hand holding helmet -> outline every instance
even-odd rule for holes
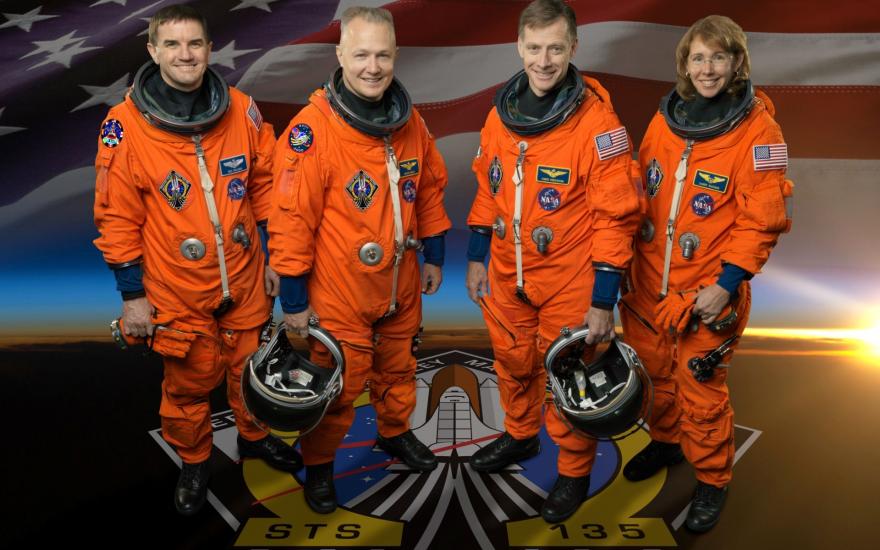
[[[317,321],[313,319],[308,326],[309,337],[326,347],[334,364],[329,367],[317,364],[296,351],[290,343],[286,326],[282,324],[267,343],[263,344],[247,361],[243,370],[241,388],[245,405],[252,416],[272,429],[289,432],[297,431],[302,435],[318,425],[329,407],[342,392],[344,367],[344,356],[341,346],[330,333],[318,326]]]

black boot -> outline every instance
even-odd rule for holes
[[[542,507],[541,514],[545,521],[552,524],[559,523],[570,517],[588,497],[590,475],[572,478],[560,474]]]
[[[430,471],[436,468],[438,461],[436,457],[410,430],[396,436],[389,438],[385,438],[378,434],[376,440],[376,445],[385,452],[401,460],[412,469],[423,471]]]
[[[651,477],[663,467],[680,463],[684,458],[680,445],[656,441],[652,440],[646,447],[632,458],[625,466],[623,470],[624,477],[630,481],[640,481]]]
[[[240,458],[259,458],[263,460],[270,466],[279,470],[292,473],[302,468],[303,464],[302,457],[296,450],[279,439],[271,435],[256,441],[249,441],[238,435],[237,440]]]
[[[471,466],[475,471],[484,472],[496,472],[513,463],[533,457],[540,453],[540,442],[537,436],[522,440],[515,439],[505,431],[500,437],[488,445],[482,448],[471,456],[469,461]]]
[[[698,533],[703,533],[709,530],[719,521],[722,508],[726,499],[727,491],[727,485],[720,488],[698,481],[686,520],[686,525],[689,530]]]
[[[334,469],[334,464],[332,461],[324,464],[306,466],[306,480],[304,488],[305,499],[310,508],[314,511],[321,514],[328,514],[333,512],[337,507],[336,495],[333,477]]]
[[[210,476],[209,461],[207,460],[194,464],[183,463],[180,475],[175,489],[174,502],[177,512],[182,515],[189,516],[196,514],[203,506],[206,500]]]

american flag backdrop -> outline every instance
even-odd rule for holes
[[[831,266],[865,272],[880,270],[880,257],[867,251],[879,229],[880,186],[875,185],[880,164],[880,11],[873,2],[843,1],[831,5],[821,0],[745,1],[710,4],[696,0],[634,0],[623,2],[572,0],[578,19],[579,48],[572,62],[608,87],[618,114],[636,146],[674,77],[673,52],[678,40],[692,22],[711,13],[724,13],[742,25],[749,35],[753,82],[771,97],[788,144],[789,174],[797,184],[795,228],[771,260],[780,288],[800,285],[802,293],[815,295],[825,275],[782,283],[791,274]],[[112,280],[90,242],[96,235],[91,220],[96,133],[109,106],[121,101],[137,68],[148,58],[145,46],[148,17],[172,0],[99,0],[73,1],[3,0],[0,5],[0,141],[5,179],[0,196],[0,299],[4,305],[0,331],[13,325],[8,317],[28,318],[69,309],[71,319],[92,318],[83,312],[97,308],[93,290],[100,287],[112,311],[119,307]],[[394,72],[410,92],[434,134],[450,171],[447,205],[457,231],[466,235],[464,220],[475,189],[470,164],[494,91],[522,65],[515,49],[518,16],[527,1],[431,1],[208,0],[191,2],[207,16],[213,42],[211,63],[229,82],[255,97],[266,119],[279,131],[337,65],[334,48],[339,36],[338,16],[351,4],[381,5],[393,12],[400,52]],[[452,236],[449,254],[463,256],[463,237]],[[449,283],[442,291],[464,295],[464,290]],[[768,314],[773,323],[786,323]]]

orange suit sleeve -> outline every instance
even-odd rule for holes
[[[786,205],[792,194],[793,184],[785,178],[785,167],[766,170],[755,169],[754,148],[758,146],[785,143],[778,125],[766,114],[767,126],[749,142],[743,144],[736,177],[735,197],[738,208],[738,214],[725,245],[721,258],[722,262],[734,264],[751,273],[758,273],[767,260],[780,235],[791,227]]]
[[[584,157],[589,166],[580,172],[586,176],[587,196],[591,211],[593,234],[593,262],[606,264],[622,270],[628,266],[632,257],[632,241],[641,219],[641,205],[636,183],[638,179],[633,179],[631,155],[632,145],[627,135],[629,146],[626,151],[609,158],[601,159],[596,144],[595,136],[621,128],[620,122],[612,112],[604,112],[602,123],[590,138],[589,154]]]
[[[491,227],[495,222],[495,201],[490,191],[488,173],[490,161],[487,157],[487,140],[489,132],[489,118],[481,131],[479,148],[472,162],[472,169],[477,181],[477,190],[467,220],[468,226],[476,226]]]
[[[98,137],[98,150],[95,161],[96,179],[94,210],[94,221],[100,236],[93,242],[102,253],[105,261],[112,266],[136,261],[143,256],[143,246],[141,229],[146,219],[146,213],[139,176],[144,170],[138,167],[136,159],[129,152],[127,140],[122,139],[117,146],[111,148],[105,145]],[[114,118],[112,109],[108,119]]]
[[[420,126],[426,149],[424,155],[425,167],[420,183],[420,188],[415,205],[418,227],[418,237],[422,238],[440,234],[450,229],[451,223],[444,206],[445,189],[448,182],[448,176],[444,160],[438,150],[434,139],[428,131],[424,122],[419,115]]]
[[[259,223],[268,219],[271,209],[273,172],[272,168],[275,144],[274,129],[270,123],[263,121],[258,131],[251,123],[246,124],[252,134],[251,167],[248,185],[248,191],[255,218]]]
[[[316,118],[301,112],[288,126],[274,145],[273,170],[273,190],[268,224],[270,257],[270,266],[278,274],[284,276],[299,276],[310,273],[314,259],[315,236],[323,217],[326,181],[323,171],[320,148],[327,145],[324,141],[324,132],[320,130]],[[289,144],[289,136],[292,128],[300,124],[308,124],[314,131],[315,142],[304,152],[294,151]]]

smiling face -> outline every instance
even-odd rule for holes
[[[356,17],[346,24],[336,51],[337,57],[342,69],[343,80],[347,89],[363,99],[370,101],[379,101],[393,80],[394,61],[397,51],[393,29],[385,22],[371,22],[359,17]]]
[[[542,27],[525,26],[517,42],[517,48],[520,56],[523,60],[524,67],[532,92],[539,97],[543,96],[555,88],[566,76],[569,63],[577,48],[577,40],[572,41],[568,32],[568,24],[564,18],[560,17],[549,25]]]
[[[707,99],[712,98],[723,92],[727,89],[741,65],[743,59],[741,55],[737,56],[723,50],[716,42],[705,43],[701,37],[697,36],[690,42],[687,64],[688,76],[696,91],[699,95]]]
[[[154,62],[159,65],[162,78],[169,86],[182,91],[193,91],[200,87],[208,65],[211,43],[207,41],[201,23],[195,20],[186,19],[174,21],[169,21],[158,26],[155,43],[148,43],[147,48]]]

